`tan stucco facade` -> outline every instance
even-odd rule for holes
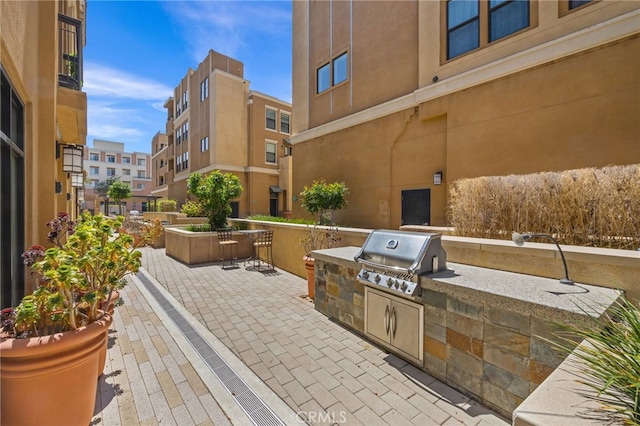
[[[278,166],[285,154],[283,146],[291,131],[282,125],[282,117],[286,114],[291,120],[291,104],[262,93],[250,90],[250,82],[244,79],[244,66],[241,62],[212,50],[195,71],[190,69],[174,91],[174,96],[164,103],[168,114],[165,134],[159,134],[152,140],[154,169],[154,196],[176,199],[179,206],[189,198],[186,187],[188,176],[194,172],[206,173],[216,170],[233,173],[238,176],[244,189],[242,195],[236,200],[240,217],[256,214],[271,214],[280,215],[291,203],[291,195],[277,189],[291,182],[291,168],[285,169],[288,175],[283,174],[283,169]],[[274,114],[273,128],[267,127],[267,110]],[[273,155],[267,154],[267,145],[272,151],[275,144]]]
[[[85,0],[45,1],[14,1],[2,0],[0,4],[0,67],[3,77],[3,96],[12,95],[22,113],[22,117],[13,116],[8,120],[4,114],[9,110],[8,98],[3,98],[3,132],[8,125],[13,133],[21,126],[23,135],[11,134],[3,136],[3,157],[10,150],[24,166],[22,174],[13,176],[2,182],[3,188],[10,188],[18,192],[2,198],[3,221],[11,220],[12,226],[4,228],[2,235],[2,259],[9,259],[13,266],[2,263],[3,307],[16,303],[15,297],[24,289],[30,291],[30,285],[18,281],[18,277],[24,277],[24,272],[12,268],[22,268],[20,253],[33,244],[45,244],[48,231],[45,224],[59,212],[64,211],[74,216],[78,206],[70,175],[62,172],[62,158],[57,158],[56,144],[85,145],[87,131],[86,116],[87,105],[86,94],[79,88],[74,89],[61,86],[59,39],[59,14],[76,19],[81,27],[80,34],[84,34]],[[11,142],[16,143],[20,139],[21,148],[9,148]],[[79,47],[80,52],[85,43],[82,36]],[[75,51],[76,57],[81,58],[81,53]]]
[[[338,224],[371,228],[398,228],[402,223],[402,190],[430,190],[430,225],[445,226],[448,185],[460,178],[480,176],[518,174],[640,162],[640,4],[636,2],[594,2],[567,13],[564,1],[530,1],[530,27],[449,60],[444,57],[446,2],[294,2],[293,100],[295,120],[292,141],[295,148],[293,190],[296,194],[315,179],[344,182],[350,188],[349,207],[335,215]],[[347,80],[321,93],[316,93],[316,69],[343,52],[349,52]],[[299,203],[293,203],[296,217],[306,214]],[[442,171],[442,185],[434,185],[434,173]]]

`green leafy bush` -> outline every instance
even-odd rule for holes
[[[175,212],[177,207],[177,201],[172,199],[169,199],[165,200],[160,200],[157,202],[158,206],[158,210],[161,212]]]
[[[204,208],[199,202],[191,200],[187,200],[181,207],[181,213],[187,214],[187,217],[205,217],[205,213]]]
[[[187,182],[187,188],[189,193],[198,197],[198,201],[203,207],[206,216],[212,229],[224,228],[226,225],[227,217],[232,213],[231,201],[241,195],[243,188],[238,177],[232,173],[224,173],[218,170],[217,169],[205,176],[197,172],[190,175]]]
[[[251,220],[271,222],[289,223],[300,224],[314,224],[315,222],[311,220],[307,219],[299,218],[288,218],[272,216],[264,215],[254,215],[247,218]]]
[[[321,225],[329,225],[333,224],[333,216],[334,212],[347,206],[346,196],[350,193],[345,184],[336,182],[332,183],[326,183],[323,178],[314,182],[311,186],[305,186],[303,191],[300,194],[302,205],[309,213],[318,215],[318,223]]]

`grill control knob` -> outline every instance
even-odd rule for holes
[[[404,292],[406,290],[408,286],[406,282],[403,282],[401,286],[401,290]]]
[[[396,279],[394,284],[396,289],[399,288],[399,283]]]
[[[389,287],[391,288],[393,284],[393,280],[392,278],[388,278],[386,282],[388,286]]]
[[[374,280],[376,283],[376,284],[380,282],[381,278],[380,275],[376,275],[376,278],[375,276]]]
[[[364,279],[368,279],[370,274],[369,273],[368,271],[364,270],[363,269],[362,276]]]

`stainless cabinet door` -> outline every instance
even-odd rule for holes
[[[390,303],[391,308],[390,315],[390,342],[392,346],[415,359],[423,361],[423,306],[394,298]]]
[[[366,306],[365,311],[366,315],[365,324],[365,333],[366,333],[389,344],[389,328],[390,302],[388,297],[370,290],[366,288],[365,296],[366,298]]]

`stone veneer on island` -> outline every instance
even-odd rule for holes
[[[424,306],[424,363],[418,367],[510,419],[517,407],[545,380],[563,360],[545,339],[553,339],[557,323],[570,324],[597,320],[618,299],[620,291],[577,283],[573,286],[561,284],[557,280],[448,262],[447,269],[421,278],[422,296],[411,300]],[[357,246],[315,251],[315,306],[317,310],[360,334],[364,334],[365,304],[365,286],[355,278],[362,266],[353,259],[359,250]]]

